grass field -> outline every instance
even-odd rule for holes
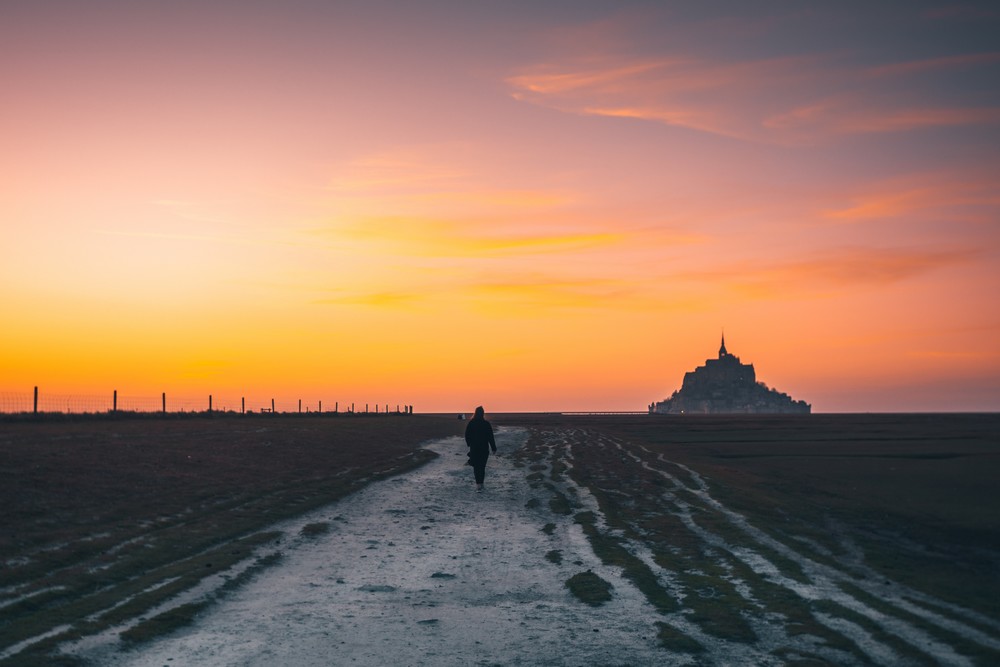
[[[941,655],[956,664],[1000,663],[1000,510],[1000,415],[815,415],[795,417],[722,417],[498,415],[493,423],[529,428],[528,444],[517,454],[529,484],[548,491],[550,513],[574,519],[601,560],[623,571],[657,611],[661,645],[666,650],[709,657],[721,646],[748,647],[791,664],[871,664],[882,650],[911,664],[934,664]],[[0,421],[0,664],[73,664],[74,659],[52,655],[59,643],[132,622],[122,640],[138,642],[184,625],[216,597],[279,560],[282,535],[267,530],[276,522],[334,501],[367,483],[423,463],[422,441],[459,434],[465,424],[450,417],[409,416],[353,417],[216,417]],[[220,573],[227,583],[211,594],[158,615],[150,611]],[[574,581],[574,594],[594,604],[615,593],[599,581]]]

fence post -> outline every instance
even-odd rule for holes
[[[298,412],[301,413],[302,411],[302,400],[300,399],[298,399]]]
[[[212,410],[212,395],[209,395],[208,410],[210,413]]]
[[[34,388],[33,410],[34,414],[38,412],[38,388],[36,385]]]
[[[241,414],[245,414],[245,397],[241,397]]]
[[[117,411],[117,390],[113,390],[113,404],[112,411],[113,413]]]
[[[271,400],[271,413],[274,414],[275,410],[275,400],[273,397]]]
[[[162,407],[162,411],[165,415],[166,411],[166,395],[164,391],[161,396]]]
[[[319,400],[318,405],[318,410],[321,414],[322,412],[322,400]]]
[[[335,413],[339,412],[339,401],[338,401],[336,402],[335,403]]]

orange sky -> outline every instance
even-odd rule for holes
[[[1000,106],[999,12],[990,4],[892,3],[820,6],[723,4],[571,3],[280,3],[74,3],[42,1],[0,4],[0,225],[0,391],[159,396],[243,395],[256,405],[270,399],[413,404],[417,411],[524,410],[639,410],[679,389],[683,374],[716,354],[722,329],[730,351],[756,366],[758,379],[823,411],[1000,410]]]

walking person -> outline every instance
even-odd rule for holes
[[[484,490],[485,469],[487,461],[491,452],[495,454],[497,449],[491,424],[485,419],[483,406],[478,406],[475,410],[475,415],[468,423],[465,432],[465,439],[469,449],[469,463],[473,468],[478,493]]]

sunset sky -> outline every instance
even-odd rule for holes
[[[96,394],[245,396],[256,405],[266,398],[413,404],[416,411],[639,410],[679,389],[684,373],[716,355],[723,329],[729,351],[756,365],[758,379],[824,412],[1000,410],[1000,5],[993,2],[336,2],[332,1],[128,2],[0,1],[0,391]]]

